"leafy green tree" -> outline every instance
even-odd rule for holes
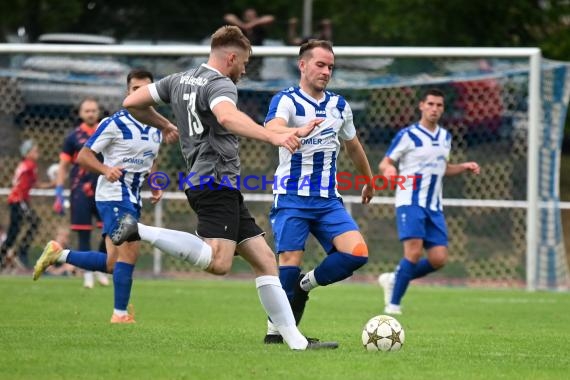
[[[68,25],[73,24],[82,14],[86,5],[86,1],[82,0],[62,0],[58,1],[40,0],[13,0],[0,3],[0,29],[5,35],[15,31],[20,27],[24,27],[29,38],[32,42],[41,34],[50,31],[61,31],[66,29]]]

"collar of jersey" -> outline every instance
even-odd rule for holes
[[[210,70],[214,71],[220,75],[224,76],[223,75],[219,70],[218,70],[211,66],[206,63],[203,63],[200,65]]]
[[[79,127],[81,131],[85,132],[88,136],[94,135],[93,134],[97,128],[96,126],[94,127],[89,127],[85,122],[81,123]]]
[[[432,132],[430,130],[423,126],[419,123],[419,122],[415,124],[416,129],[417,129],[424,134],[430,138],[431,140],[436,141],[439,139],[440,128],[439,125],[436,125],[436,129]]]
[[[330,97],[329,93],[325,91],[324,93],[324,97],[319,101],[310,96],[309,94],[304,91],[299,87],[296,87],[295,90],[296,94],[316,108],[324,108],[326,104],[327,104]]]

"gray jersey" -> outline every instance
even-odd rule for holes
[[[174,114],[179,132],[182,150],[187,166],[187,181],[196,187],[207,182],[210,176],[216,184],[222,184],[236,188],[240,167],[238,138],[219,124],[210,108],[224,100],[229,100],[237,105],[237,87],[230,79],[208,65],[203,64],[199,67],[188,71],[170,75],[155,83],[150,85],[149,89],[153,98],[157,102],[170,103]]]

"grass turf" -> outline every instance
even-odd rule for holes
[[[461,288],[411,287],[405,299],[404,314],[398,318],[405,328],[406,340],[402,351],[393,353],[366,353],[360,342],[361,329],[369,318],[381,313],[382,292],[378,286],[370,284],[345,283],[317,289],[312,293],[301,328],[309,336],[339,341],[340,349],[329,351],[293,352],[283,345],[262,345],[266,325],[263,311],[258,301],[253,280],[162,280],[136,279],[132,299],[136,309],[137,325],[109,325],[112,308],[112,288],[83,289],[79,279],[41,278],[37,283],[23,277],[0,277],[0,379],[302,379],[566,379],[570,368],[570,293],[529,293],[511,290],[477,290]]]

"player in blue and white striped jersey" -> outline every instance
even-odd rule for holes
[[[96,131],[87,141],[79,153],[77,162],[86,169],[100,174],[95,193],[96,206],[103,221],[103,234],[106,240],[107,255],[99,252],[82,252],[65,250],[54,241],[48,243],[37,263],[34,272],[34,279],[38,278],[48,266],[56,262],[67,262],[83,269],[113,273],[114,291],[114,311],[110,323],[134,323],[134,316],[127,311],[132,284],[132,275],[140,249],[140,241],[126,242],[117,247],[112,244],[110,234],[117,229],[118,221],[127,213],[139,220],[142,204],[140,192],[146,176],[151,172],[156,170],[156,159],[162,138],[161,130],[141,123],[125,110],[120,110],[110,117],[102,121]],[[153,79],[152,74],[146,70],[135,69],[127,76],[128,94],[145,85],[152,83]],[[151,203],[157,203],[163,194],[160,190],[152,189]],[[95,156],[102,153],[104,161],[100,163]],[[174,130],[167,133],[177,135]]]
[[[430,89],[424,95],[419,104],[421,119],[416,123],[400,131],[394,138],[384,158],[378,166],[384,177],[391,178],[398,175],[406,178],[405,182],[396,187],[396,215],[399,238],[404,244],[404,256],[395,273],[385,273],[379,276],[379,283],[384,288],[385,304],[385,314],[401,314],[400,302],[411,280],[422,277],[445,266],[448,254],[448,242],[447,229],[442,207],[442,177],[455,175],[468,171],[479,174],[480,168],[476,162],[467,162],[459,164],[449,164],[449,158],[452,138],[450,133],[438,125],[444,110],[444,94],[436,89]],[[424,247],[427,251],[427,258],[422,258]],[[398,162],[399,173],[395,167]]]
[[[280,279],[291,303],[297,324],[302,316],[309,291],[319,286],[325,286],[347,278],[368,261],[368,248],[355,222],[345,209],[336,187],[337,161],[342,143],[360,175],[372,178],[372,173],[363,148],[357,137],[350,106],[342,96],[326,90],[334,65],[334,55],[331,42],[322,40],[311,40],[300,47],[298,66],[301,73],[299,86],[284,90],[273,96],[265,122],[266,128],[278,132],[290,132],[292,128],[298,128],[315,118],[324,118],[321,124],[301,140],[301,148],[293,153],[279,147],[279,165],[275,173],[274,192],[275,196],[270,218],[279,259]],[[302,258],[309,233],[313,234],[323,247],[327,255],[319,265],[305,275],[301,274]],[[280,343],[282,339],[269,320],[265,343]],[[362,203],[368,204],[373,196],[373,184],[365,184],[362,190]]]

